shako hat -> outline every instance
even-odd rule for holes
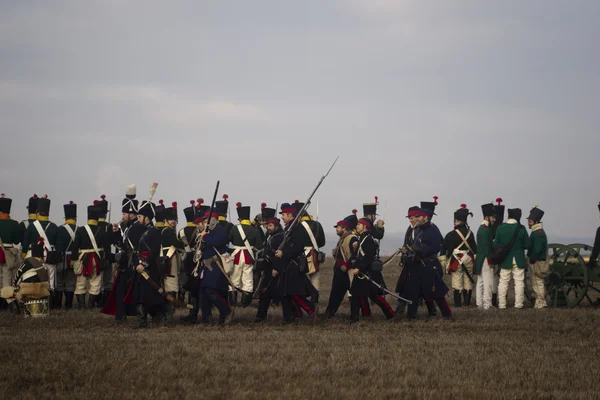
[[[481,206],[482,212],[484,217],[488,217],[495,216],[496,210],[495,212],[495,207],[493,203],[486,203]]]
[[[540,222],[542,218],[545,213],[543,210],[539,209],[537,205],[535,205],[530,211],[530,213],[527,219],[529,220],[533,220],[535,222]]]
[[[106,218],[108,211],[108,202],[106,199],[106,195],[104,194],[103,193],[100,197],[101,200],[98,201],[99,214],[99,218]]]
[[[0,212],[8,214],[10,214],[12,202],[12,199],[6,197],[4,193],[3,193],[1,194],[0,195]]]
[[[473,214],[468,209],[466,204],[461,204],[461,208],[455,211],[454,214],[454,219],[458,221],[461,221],[466,223],[468,216],[473,216]]]
[[[496,218],[496,222],[497,224],[501,224],[504,220],[505,207],[506,206],[502,205],[503,199],[499,197],[496,200],[497,205],[494,205],[495,214]]]
[[[438,196],[433,196],[434,201],[432,202],[427,201],[423,201],[419,204],[421,204],[420,209],[421,212],[427,215],[436,215],[435,212],[436,207],[438,204]]]
[[[520,220],[522,216],[522,212],[520,208],[515,208],[513,209],[508,209],[508,218],[510,219],[514,219],[517,221],[519,221]]]
[[[164,205],[164,200],[162,199],[161,198],[155,208],[155,219],[157,223],[160,222],[164,222],[165,220],[165,211],[166,209]]]
[[[98,206],[98,201],[94,201],[94,204],[87,207],[87,219],[97,221],[99,217],[100,211],[99,207]]]
[[[27,208],[29,214],[36,214],[37,212],[37,207],[39,199],[37,195],[35,194],[29,199]]]
[[[71,201],[67,204],[63,205],[65,219],[76,219],[77,217],[77,205],[72,201]]]
[[[177,202],[172,202],[171,207],[166,208],[164,212],[164,219],[168,221],[168,220],[172,220],[177,221],[178,217]]]
[[[223,197],[223,200],[215,201],[215,208],[217,212],[220,216],[227,216],[229,204],[228,199],[229,196],[227,194],[223,194],[222,199]]]
[[[377,207],[379,203],[378,201],[378,197],[376,196],[374,197],[375,201],[375,202],[364,203],[363,206],[363,214],[364,216],[371,215],[378,215],[377,212]]]
[[[184,215],[187,223],[195,222],[194,221],[196,217],[197,213],[196,201],[192,200],[190,200],[190,206],[183,209]],[[204,199],[198,199],[198,202],[202,202],[203,204]]]
[[[31,245],[31,253],[32,257],[39,258],[44,258],[44,248],[45,250],[44,244],[44,240],[42,237],[38,237],[36,243]]]
[[[236,209],[238,216],[239,220],[250,220],[251,208],[250,206],[243,206],[241,202],[237,202],[236,205]]]
[[[149,201],[144,200],[138,210],[138,214],[147,217],[151,219],[155,218],[155,213],[156,205],[153,203]]]
[[[47,195],[45,195],[38,199],[37,210],[37,214],[41,215],[42,216],[49,216],[49,213],[51,202]]]

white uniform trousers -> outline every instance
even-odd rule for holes
[[[544,263],[547,261],[538,261],[533,265],[531,267],[531,282],[534,291],[536,295],[536,299],[534,307],[537,308],[543,308],[547,307],[547,303],[545,297],[545,293],[544,278],[538,277],[535,273],[536,268],[534,267],[538,263]]]
[[[476,303],[478,308],[483,308],[485,311],[492,307],[492,290],[494,279],[494,270],[490,266],[486,258],[483,264],[481,272],[477,279],[476,294]]]
[[[253,264],[245,264],[245,258],[244,254],[240,254],[239,261],[238,265],[234,263],[233,273],[232,271],[231,279],[234,285],[239,288],[246,292],[253,293]],[[243,248],[240,252],[244,252]]]
[[[164,283],[166,292],[169,293],[171,292],[176,293],[179,291],[179,278],[180,253],[175,253],[171,259],[169,260],[171,273],[165,277]]]
[[[4,263],[0,263],[0,288],[10,286],[14,285],[13,284],[13,275],[12,270],[8,269],[8,264]]]
[[[100,292],[102,284],[102,273],[96,275],[96,269],[95,266],[92,270],[92,277],[86,277],[82,275],[77,276],[77,280],[75,294],[80,295],[88,293],[91,295],[98,295]]]
[[[525,270],[517,267],[517,266],[514,262],[512,269],[501,269],[500,276],[500,280],[498,288],[498,300],[500,309],[506,309],[507,302],[506,298],[509,282],[512,276],[514,281],[515,291],[515,308],[519,309],[523,308],[524,296],[524,284]]]
[[[463,263],[461,267],[460,263],[459,263],[456,271],[452,271],[451,275],[452,277],[452,288],[455,290],[472,290],[472,285],[467,274],[463,269],[463,266],[473,278],[473,260],[471,257],[464,255],[462,258]]]
[[[49,282],[49,286],[51,291],[54,291],[56,286],[56,266],[57,265],[44,263],[45,264],[43,264],[46,269],[48,273]]]

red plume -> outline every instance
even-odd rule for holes
[[[177,207],[177,202],[172,202],[172,208],[176,209]]]
[[[237,202],[236,205],[237,209],[238,208],[242,207],[242,203],[241,202]]]
[[[465,204],[461,204],[461,208],[466,209],[467,207],[467,205]]]
[[[378,198],[378,196],[375,196],[375,202],[378,206],[379,205]]]
[[[263,202],[262,204],[261,202],[261,209],[266,208],[267,207],[267,203]]]
[[[98,206],[99,203],[98,200],[94,200],[93,204],[94,206]]]
[[[44,238],[40,237],[38,237],[37,242],[39,244],[43,245],[44,243]]]
[[[159,202],[160,205],[163,205],[164,204],[164,200],[162,199],[160,199]]]
[[[33,198],[36,198],[37,200],[38,197],[36,193],[35,195],[34,193]]]
[[[437,196],[433,196],[435,206],[436,205],[438,205],[438,202],[437,201],[439,197]]]
[[[503,199],[499,197],[499,198],[496,199],[497,204],[500,205],[501,205],[501,204],[503,201]]]
[[[225,200],[226,200],[230,197],[226,194],[223,194],[222,198]]]
[[[106,199],[106,195],[104,194],[103,194],[100,196],[102,200],[105,200]]]
[[[353,209],[352,212],[352,213],[356,215],[358,211],[357,209]]]
[[[195,200],[190,200],[190,203],[193,207],[195,204]]]
[[[294,203],[299,203],[299,200],[295,200]]]
[[[197,199],[197,201],[198,205],[202,205],[204,202],[205,201],[201,198]]]
[[[70,199],[69,204],[73,204],[75,203],[71,200]]]

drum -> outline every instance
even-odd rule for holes
[[[27,317],[39,318],[40,317],[47,317],[49,314],[49,303],[48,298],[42,298],[44,299],[39,299],[27,301],[23,303],[22,307],[24,311],[24,316]]]

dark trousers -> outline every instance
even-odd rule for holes
[[[127,308],[133,308],[133,306],[125,304],[124,301],[130,287],[130,283],[128,278],[130,278],[129,274],[122,272],[120,272],[121,275],[116,284],[114,289],[115,291],[116,306],[116,310],[115,319],[120,320],[128,315],[132,314]]]
[[[260,288],[260,292],[258,306],[258,310],[256,316],[257,319],[261,319],[263,320],[267,318],[268,310],[270,306],[271,302],[277,302],[278,298],[276,285],[274,280],[268,283],[265,289]]]
[[[425,299],[426,303],[432,301],[436,303],[441,313],[444,318],[450,318],[452,315],[451,309],[446,301],[445,297],[436,297],[432,299]],[[419,297],[410,299],[414,302],[408,305],[407,318],[412,319],[416,319],[419,303]]]
[[[365,297],[353,295],[350,299],[351,311],[350,315],[350,319],[354,321],[359,321],[359,312],[365,317],[370,317],[371,311],[368,297]]]
[[[213,306],[217,308],[221,317],[229,315],[232,311],[232,310],[227,300],[227,291],[219,291],[215,289],[205,287],[201,289],[200,303],[202,314],[202,321],[206,323],[210,321],[211,310]]]
[[[339,269],[335,268],[329,300],[329,302],[326,310],[326,314],[330,316],[335,315],[344,299],[345,294],[349,290],[350,286],[350,282],[349,277],[347,272],[343,272]]]
[[[291,322],[298,318],[302,317],[302,312],[306,312],[308,315],[312,315],[314,312],[314,304],[307,299],[306,297],[294,295],[284,296],[281,300],[283,316],[286,322]]]
[[[387,319],[394,318],[396,314],[390,305],[386,300],[380,292],[372,291],[369,296],[369,299],[375,303],[376,305],[380,307]]]

